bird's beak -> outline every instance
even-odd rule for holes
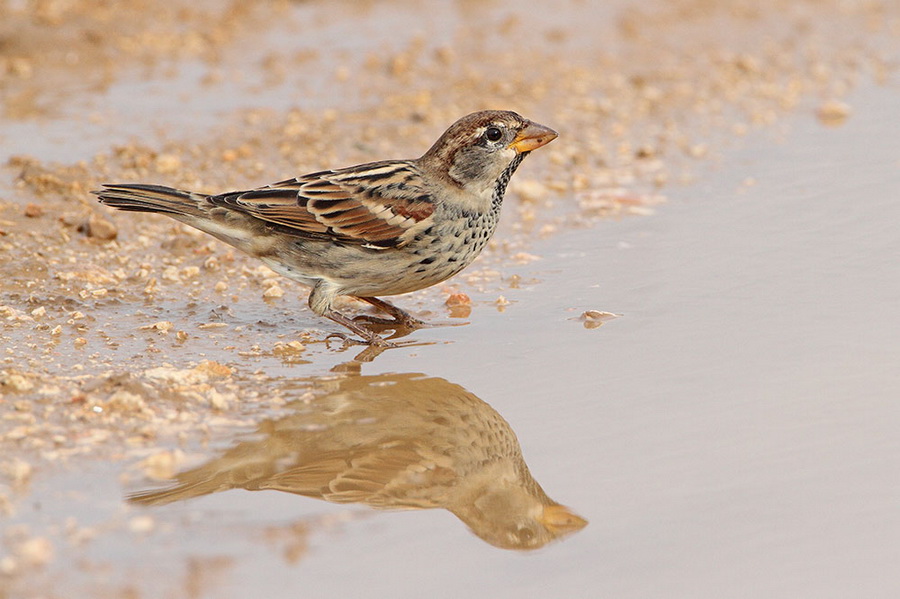
[[[574,532],[586,526],[588,522],[562,505],[551,505],[544,507],[542,514],[539,519],[546,529],[556,536]]]
[[[531,122],[530,121],[527,126],[519,132],[509,147],[520,153],[534,150],[550,142],[558,136],[557,132],[545,126]]]

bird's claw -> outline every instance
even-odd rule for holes
[[[397,345],[373,333],[371,338],[363,339],[357,339],[347,334],[338,332],[334,332],[325,337],[326,344],[333,338],[340,339],[343,343],[343,348],[355,346],[364,345],[385,349],[397,347]]]

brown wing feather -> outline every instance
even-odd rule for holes
[[[336,503],[362,503],[378,508],[391,508],[414,507],[424,508],[439,507],[436,503],[425,498],[416,497],[417,485],[409,484],[410,473],[415,471],[417,479],[434,479],[434,483],[449,486],[459,478],[451,469],[433,467],[429,469],[425,457],[414,447],[404,444],[397,444],[393,446],[379,446],[377,450],[369,450],[351,455],[328,453],[316,456],[309,462],[272,474],[258,485],[260,489],[271,489],[324,499]]]
[[[237,210],[296,232],[300,235],[311,234],[351,243],[372,244],[378,247],[400,247],[409,241],[416,231],[429,227],[435,205],[414,162],[389,161],[368,164],[335,171],[323,171],[283,181],[251,191],[230,193],[210,197],[209,202]]]

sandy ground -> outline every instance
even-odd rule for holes
[[[253,187],[306,172],[379,159],[418,156],[456,117],[481,108],[509,108],[560,131],[560,138],[528,159],[511,184],[500,230],[483,258],[456,279],[398,300],[421,317],[470,324],[416,332],[412,337],[430,345],[394,350],[376,358],[401,371],[430,372],[459,353],[490,363],[478,340],[494,336],[524,303],[544,305],[553,318],[532,323],[536,344],[550,327],[574,327],[585,335],[602,335],[617,307],[564,297],[543,281],[567,266],[546,251],[601,225],[650,217],[671,205],[668,198],[703,184],[749,136],[781,137],[796,114],[813,115],[821,128],[841,127],[855,113],[849,97],[859,86],[888,85],[896,79],[900,13],[892,3],[774,2],[762,7],[743,2],[567,3],[557,11],[519,8],[515,2],[376,2],[167,3],[165,8],[136,0],[100,6],[93,2],[0,2],[0,278],[0,513],[4,519],[0,565],[1,597],[94,596],[220,596],[212,580],[239,558],[215,558],[215,541],[172,558],[184,572],[167,588],[133,565],[143,558],[132,548],[111,558],[138,535],[147,555],[154,555],[154,530],[167,547],[182,541],[149,513],[125,505],[121,491],[164,480],[230,446],[237,434],[286,416],[295,402],[321,396],[321,385],[366,369],[356,349],[325,342],[335,327],[307,310],[304,289],[206,236],[162,217],[117,213],[98,205],[88,191],[107,181],[150,182],[207,192]],[[272,550],[304,560],[312,531],[328,532],[368,513],[340,508],[288,526],[253,529]],[[76,509],[33,510],[46,494],[68,494]],[[522,377],[529,367],[528,357],[499,369],[499,377]],[[598,270],[569,273],[571,280],[600,281]],[[102,516],[87,509],[97,501],[108,505]],[[471,299],[458,307],[447,303],[459,293]],[[344,309],[363,312],[364,306],[348,300]],[[748,175],[739,184],[747,190],[757,183]],[[74,485],[79,473],[96,486]],[[75,559],[84,546],[100,549]]]

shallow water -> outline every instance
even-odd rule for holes
[[[387,351],[367,363],[352,362],[358,348],[339,351],[312,342],[296,361],[262,352],[239,354],[228,345],[268,347],[282,331],[323,325],[291,303],[266,303],[247,292],[221,310],[213,298],[160,293],[169,303],[154,305],[129,289],[122,300],[77,304],[120,344],[112,350],[90,337],[88,350],[105,356],[95,364],[76,354],[89,373],[111,367],[117,372],[209,359],[231,366],[247,403],[203,422],[201,437],[179,442],[160,434],[158,449],[185,448],[178,471],[220,461],[217,475],[231,479],[181,502],[147,507],[129,504],[126,496],[167,486],[147,479],[141,460],[158,453],[143,440],[97,452],[91,439],[79,440],[65,463],[38,468],[15,496],[15,513],[3,519],[6,546],[19,527],[54,540],[55,554],[46,565],[8,579],[0,597],[74,596],[211,597],[435,596],[890,597],[900,588],[896,564],[900,549],[900,443],[896,432],[900,423],[900,234],[900,123],[895,117],[899,89],[892,81],[881,87],[864,82],[846,100],[854,112],[840,127],[826,127],[806,109],[718,151],[718,161],[697,167],[692,184],[665,186],[666,201],[651,215],[604,220],[531,240],[527,250],[541,259],[502,269],[504,277],[519,275],[526,284],[502,289],[510,303],[500,312],[487,293],[478,293],[467,326],[424,328],[411,337],[426,344]],[[501,430],[486,455],[516,454],[515,434],[528,470],[546,494],[589,522],[533,552],[505,551],[481,540],[435,496],[440,486],[422,487],[419,510],[379,511],[364,507],[389,473],[412,463],[407,452],[351,481],[356,501],[239,488],[248,471],[277,479],[304,452],[320,452],[334,462],[354,463],[372,443],[426,452],[428,439],[444,443],[416,473],[464,470],[463,450],[490,436],[487,430]],[[414,410],[365,412],[367,387],[374,405],[409,392],[408,381],[425,385],[419,407],[432,410],[417,420]],[[421,423],[461,417],[429,406],[455,394],[469,398],[473,422],[419,432]],[[135,325],[166,318],[190,330],[188,342],[134,332]],[[293,477],[291,485],[312,484],[335,472],[323,457],[318,470]],[[578,317],[587,309],[619,315],[596,329],[587,329]],[[219,318],[230,327],[201,337],[194,325]],[[283,403],[267,406],[249,393],[276,394]],[[243,462],[222,458],[244,442]],[[304,440],[296,446],[279,447],[285,436]],[[191,410],[165,396],[158,403]]]

